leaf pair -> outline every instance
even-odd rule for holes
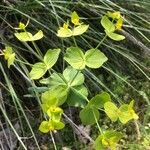
[[[44,133],[47,133],[51,131],[63,129],[65,125],[64,124],[64,123],[60,121],[58,122],[52,121],[54,120],[51,120],[47,121],[42,121],[42,122],[39,127],[39,130]]]
[[[25,32],[27,31],[16,33],[14,34],[18,40],[25,42],[32,41],[40,40],[40,39],[44,37],[42,36],[44,36],[42,31],[40,30],[34,35],[33,35],[29,32]]]
[[[49,69],[56,63],[60,53],[60,49],[49,49],[46,53],[43,59],[43,62],[39,62],[34,64],[30,73],[29,74],[31,79],[38,79],[42,77],[47,71]]]
[[[74,11],[71,15],[71,21],[74,25],[73,29],[69,29],[68,26],[69,28],[69,22],[65,23],[64,24],[62,28],[61,26],[57,32],[57,36],[60,37],[64,38],[67,37],[75,36],[80,35],[87,31],[87,30],[89,26],[90,25],[86,25],[79,22],[79,18],[78,14]]]
[[[85,68],[87,65],[90,68],[98,68],[103,65],[102,64],[108,60],[106,56],[101,52],[99,51],[101,50],[95,49],[94,48],[89,50],[85,52],[85,55],[80,48],[76,47],[70,47],[68,48],[67,48],[64,59],[70,64],[73,68],[81,70]]]
[[[13,53],[12,48],[13,47],[6,46],[4,50],[3,49],[5,61],[6,59],[7,61],[8,68],[10,68],[10,64],[11,66],[14,62],[15,58],[15,53]]]
[[[86,106],[85,108],[80,111],[80,118],[83,124],[86,125],[90,125],[96,123],[96,120],[99,120],[100,114],[98,109],[99,109],[103,108],[104,104],[109,101],[111,101],[110,95],[108,93],[104,92],[100,94],[98,94],[92,98]]]
[[[101,23],[105,30],[106,35],[110,38],[116,41],[119,41],[125,39],[125,37],[119,34],[115,33],[114,34],[115,30],[121,30],[121,28],[123,23],[123,19],[121,15],[120,16],[120,12],[113,12],[115,13],[108,12],[107,15],[104,15],[101,20]],[[116,21],[114,20],[117,19],[117,22],[115,24],[112,22]],[[113,21],[110,21],[109,17],[113,19]]]
[[[119,117],[119,119],[121,122],[121,123],[125,124],[129,121],[133,119],[138,119],[138,116],[133,109],[134,100],[132,100],[129,104],[125,104],[121,105],[119,109],[118,109],[116,105],[111,102],[107,102],[104,104],[104,108],[106,113],[111,120],[115,122],[116,121],[117,121]]]
[[[98,150],[102,150],[106,148],[110,148],[112,150],[116,150],[116,146],[119,141],[122,137],[123,136],[122,133],[114,131],[107,131],[101,135],[99,135],[95,141],[94,146],[95,149]]]

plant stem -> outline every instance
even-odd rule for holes
[[[32,41],[32,43],[39,56],[42,57],[42,54],[41,54],[40,50],[34,41]]]
[[[52,133],[51,131],[50,133],[54,147],[55,150],[57,150],[56,144]]]
[[[95,115],[94,111],[92,111],[96,122],[98,128],[101,135],[103,133],[97,119]]]
[[[73,41],[76,47],[78,47],[78,46],[76,42],[74,35],[73,37]]]
[[[17,61],[21,63],[29,66],[33,66],[33,65],[22,61],[18,59],[15,59],[15,61]]]
[[[71,81],[70,84],[71,85],[73,81],[74,81],[78,74],[79,74],[80,70],[77,70],[77,71],[75,75]]]
[[[103,38],[98,44],[95,49],[97,49],[104,41],[107,37],[107,34],[105,34],[105,36]]]
[[[70,122],[71,125],[75,128],[87,139],[92,143],[94,143],[94,140],[84,131],[79,128],[65,113],[63,113],[63,115],[66,119],[69,123]]]

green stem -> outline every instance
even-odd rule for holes
[[[73,37],[73,41],[76,47],[78,47],[78,46],[76,42],[74,35]]]
[[[100,134],[103,134],[102,130],[100,126],[94,112],[93,110],[93,113],[97,126],[99,130]]]
[[[19,62],[26,65],[33,66],[33,65],[22,61],[18,59],[15,59],[15,61]]]
[[[52,133],[51,131],[50,133],[54,147],[55,150],[57,150],[56,144]]]
[[[42,56],[42,55],[39,48],[38,47],[34,41],[32,41],[32,43],[37,53],[41,58]]]
[[[105,34],[105,36],[103,38],[98,44],[95,49],[97,49],[104,41],[107,37],[107,34]]]
[[[78,69],[75,75],[71,81],[70,84],[70,86],[75,79],[79,73],[80,71]]]

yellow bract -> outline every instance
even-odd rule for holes
[[[107,15],[107,16],[113,19],[118,19],[122,16],[121,15],[119,11],[113,12],[109,12],[108,10]]]
[[[66,24],[65,22],[63,25],[63,27],[60,27],[57,32],[57,36],[60,37],[64,38],[67,37],[75,36],[80,35],[87,31],[87,30],[89,26],[90,25],[86,25],[79,22],[80,21],[79,18],[78,14],[74,11],[71,15],[71,21],[74,25],[75,26],[71,29],[69,28],[69,24],[68,20]]]
[[[8,68],[10,68],[10,64],[11,66],[14,62],[15,58],[15,53],[13,53],[12,48],[13,47],[6,46],[4,50],[3,49],[5,61],[6,59],[7,61]]]
[[[115,25],[116,27],[116,29],[121,30],[122,29],[123,21],[123,17],[120,17],[117,21]]]

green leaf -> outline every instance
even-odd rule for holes
[[[54,106],[58,106],[62,105],[65,101],[67,97],[67,93],[68,91],[64,88],[63,90],[63,87],[59,86],[57,87],[59,88],[55,87],[54,89],[50,89],[47,91],[43,93],[42,92],[41,100],[42,98],[42,103],[47,105],[49,107]]]
[[[74,27],[74,29],[72,31],[72,35],[75,36],[80,35],[87,31],[87,30],[89,26],[90,25],[86,25],[82,24],[84,25],[80,25],[76,27]]]
[[[133,119],[138,119],[138,116],[133,109],[134,101],[133,99],[129,104],[130,105],[126,104],[124,104],[118,109],[120,110],[119,119],[123,124],[125,124],[129,121]]]
[[[67,103],[71,106],[76,106],[81,107],[85,106],[88,93],[86,88],[83,85],[84,81],[84,77],[82,73],[79,71],[78,71],[70,66],[64,70],[63,75],[59,73],[54,73],[47,79],[46,83],[48,83],[50,87],[50,91],[51,90],[59,96],[62,96],[62,98],[57,97],[61,103],[65,102],[65,101],[67,97]]]
[[[91,99],[88,104],[89,107],[97,108],[98,109],[103,108],[105,103],[112,100],[111,99],[111,98],[109,94],[105,92],[100,93],[102,94],[98,94]]]
[[[64,38],[67,37],[71,37],[72,35],[72,31],[70,29],[62,27],[61,26],[57,32],[57,36],[60,37]]]
[[[74,11],[71,15],[71,22],[75,25],[80,25],[79,21],[79,17],[77,13]]]
[[[73,68],[82,70],[83,69],[85,68],[85,59],[84,54],[80,48],[76,47],[69,47],[71,48],[67,48],[64,59],[70,64]]]
[[[106,29],[105,31],[108,37],[116,41],[124,40],[126,38],[124,36],[116,33],[110,32],[109,33]]]
[[[99,135],[96,139],[94,143],[94,146],[95,150],[103,150],[104,148],[103,144],[102,143],[103,135]]]
[[[80,115],[79,115],[81,120],[84,125],[91,125],[97,122],[95,121],[98,120],[99,120],[99,115],[100,117],[99,111],[97,109],[93,109],[89,107],[86,107],[80,111]]]
[[[109,143],[118,143],[119,141],[123,136],[124,135],[120,132],[115,131],[111,130],[112,131],[108,131],[104,133],[104,137],[107,139],[109,139]]]
[[[101,23],[104,28],[107,32],[114,32],[115,30],[115,25],[111,22],[107,16],[103,16],[101,20]]]
[[[46,52],[46,53],[44,57],[44,63],[46,64],[47,68],[48,69],[49,69],[56,63],[60,53],[60,49],[52,49],[54,50],[50,49]]]
[[[21,41],[28,42],[26,41],[31,41],[33,37],[33,35],[29,32],[19,32],[21,33],[16,33],[14,34],[16,37],[17,38]]]
[[[35,41],[40,39],[43,38],[43,33],[40,29],[34,36],[29,32],[22,32],[13,34],[17,37],[15,38],[17,38],[21,41],[25,42],[30,41]]]
[[[44,133],[48,133],[50,130],[50,125],[48,121],[44,121],[40,124],[39,129],[40,131]]]
[[[108,60],[106,56],[105,57],[104,53],[100,52],[100,50],[96,49],[91,49],[87,51],[86,50],[85,57],[85,62],[88,67],[93,68],[100,68],[98,67],[102,66],[102,64]]]
[[[57,130],[63,129],[65,126],[66,125],[62,122],[55,122],[53,121],[54,128]]]
[[[132,117],[128,110],[128,106],[129,105],[125,104],[123,105],[119,108],[119,109],[121,113],[119,115],[119,120],[122,122],[120,123],[126,124],[130,119],[131,121]]]
[[[41,40],[39,39],[43,38],[43,36],[44,36],[42,31],[40,30],[33,36],[31,41]]]
[[[70,66],[68,67],[63,71],[63,75],[69,87],[70,85],[71,87],[80,85],[84,83],[84,75],[79,71],[78,71]]]
[[[50,81],[46,81],[50,83],[48,84],[52,87],[63,86],[67,86],[67,82],[62,74],[58,73],[54,73],[50,76],[51,77],[47,79]]]
[[[69,91],[68,97],[67,98],[67,102],[69,106],[79,107],[83,108],[87,103],[87,97],[88,93],[86,87],[82,85],[80,86],[78,86],[73,88],[71,87]]]
[[[58,104],[56,105],[60,106],[61,105],[66,101],[68,92],[69,91],[67,87],[68,86],[58,86],[50,88],[50,90],[53,94],[54,95],[56,96],[58,100]]]
[[[40,62],[39,63],[35,63],[32,67],[31,72],[29,74],[31,79],[39,79],[40,78],[46,73],[47,69],[46,65],[44,63]]]
[[[105,112],[111,120],[115,122],[116,120],[117,122],[118,116],[119,109],[116,107],[116,105],[111,102],[106,102],[104,105]]]

